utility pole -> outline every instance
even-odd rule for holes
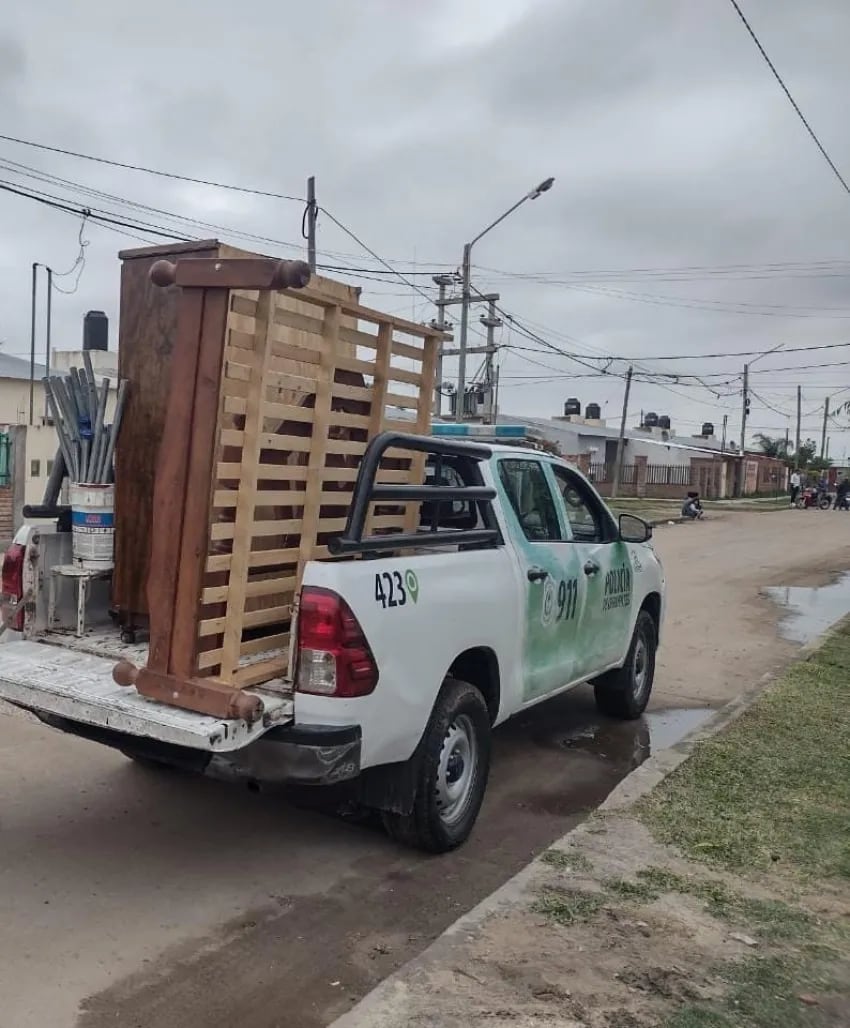
[[[721,454],[725,453],[726,445],[727,432],[728,420],[728,414],[724,414],[723,419],[722,431],[721,448]]]
[[[742,456],[745,451],[745,447],[746,427],[750,404],[749,395],[749,364],[745,364],[743,371],[743,395],[742,414],[741,433],[740,448]]]
[[[439,297],[437,303],[438,314],[436,319],[432,319],[431,326],[441,332],[446,331],[445,310],[447,305],[446,298],[446,288],[454,283],[454,275],[439,274],[432,277],[432,281],[439,287]],[[436,366],[433,411],[434,416],[440,418],[442,407],[443,367],[443,350],[444,342],[440,339]]]
[[[797,385],[797,411],[796,434],[796,453],[795,462],[797,467],[799,468],[799,459],[801,440],[801,397],[802,393],[801,386]]]
[[[820,455],[821,459],[824,459],[826,450],[826,441],[827,425],[829,409],[829,397],[825,397],[824,406]]]
[[[315,176],[310,176],[307,181],[307,207],[305,212],[306,228],[306,235],[308,247],[308,262],[311,272],[316,273],[316,228],[318,208],[316,203],[315,186]]]
[[[749,392],[749,364],[745,364],[743,371],[743,393],[741,430],[740,449],[740,460],[738,466],[738,476],[735,493],[739,497],[743,495],[745,466],[744,468],[746,433],[746,428],[750,405]]]
[[[32,268],[31,301],[30,381],[29,386],[29,426],[34,425],[34,393],[35,369],[36,323],[37,277],[38,263],[33,261]]]
[[[618,438],[616,458],[611,494],[612,499],[617,497],[621,477],[624,452],[624,443],[630,388],[634,369],[630,365],[627,372],[620,429]]]
[[[52,351],[51,341],[52,327],[52,294],[53,286],[52,282],[53,274],[52,268],[47,267],[47,291],[46,314],[46,354],[45,377],[49,377],[51,369]],[[47,392],[45,389],[44,405],[44,414],[45,422],[49,414],[49,408],[47,396]]]
[[[502,320],[497,315],[495,303],[495,299],[490,299],[488,303],[488,314],[479,319],[481,324],[485,326],[487,333],[484,378],[487,391],[486,395],[485,424],[495,424],[495,395],[494,356],[498,349],[495,343],[495,329],[502,325]]]

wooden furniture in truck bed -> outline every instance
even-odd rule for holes
[[[272,690],[288,673],[290,624],[305,562],[329,557],[328,540],[342,533],[359,462],[369,439],[384,430],[429,432],[437,352],[443,338],[435,329],[379,313],[316,286],[295,289],[304,264],[260,259],[179,258],[174,264],[162,260],[150,270],[158,288],[180,287],[167,416],[154,487],[151,565],[148,582],[151,642],[148,666],[140,670],[118,667],[115,678],[134,683],[141,693],[171,704],[222,716],[259,717],[262,701],[240,691],[257,685]],[[417,526],[418,503],[373,509],[369,529],[375,532],[410,532]],[[378,481],[422,483],[425,456],[406,454],[386,462]]]

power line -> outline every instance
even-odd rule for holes
[[[301,197],[227,183],[193,177],[179,173],[122,162],[112,159],[69,150],[7,135],[0,134],[0,140],[78,159],[165,178],[218,188],[226,190],[278,199],[306,203],[305,199]]]
[[[840,172],[799,107],[748,21],[736,0],[729,0],[744,25],[746,29],[805,128],[825,160],[845,191],[850,195],[850,186]]]

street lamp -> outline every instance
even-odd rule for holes
[[[473,245],[528,200],[534,200],[551,189],[555,177],[549,177],[525,195],[471,240],[464,245],[462,265],[462,296],[460,329],[458,383],[456,402],[456,422],[462,422],[464,413],[466,385],[466,361],[469,309],[471,297],[471,253]]]

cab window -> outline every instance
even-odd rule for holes
[[[562,541],[563,537],[553,496],[542,465],[539,461],[524,459],[507,459],[499,461],[499,474],[501,483],[526,538],[531,542],[552,541]]]
[[[598,502],[582,480],[565,469],[553,464],[552,469],[557,485],[558,491],[563,501],[565,513],[572,535],[574,542],[603,542],[605,538],[605,524]]]

